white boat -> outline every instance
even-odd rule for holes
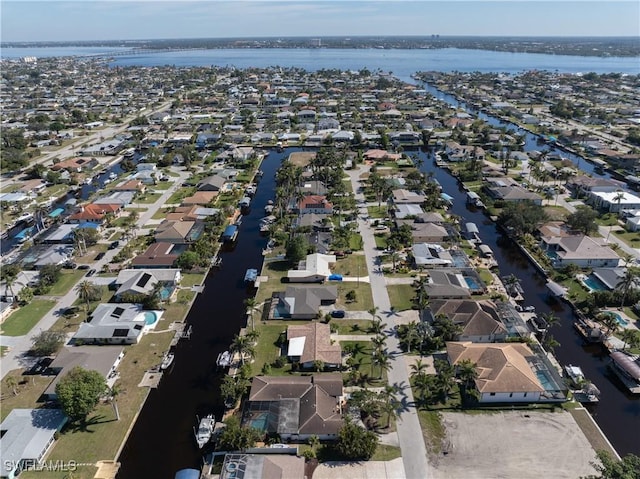
[[[118,175],[115,172],[111,172],[108,177],[111,181],[112,180],[116,179]]]
[[[160,368],[162,370],[166,370],[172,363],[174,359],[174,353],[170,352],[164,355]]]
[[[231,362],[231,354],[229,351],[226,351],[222,352],[218,355],[216,363],[218,367],[225,368],[229,366]]]
[[[212,436],[215,426],[215,420],[212,414],[210,414],[200,419],[198,429],[195,434],[196,440],[199,448],[203,448],[210,440]]]
[[[87,177],[84,182],[86,185],[90,185],[91,184],[93,179],[91,177]]]
[[[585,380],[585,377],[580,367],[569,364],[569,365],[565,366],[564,368],[567,375],[571,381],[573,386],[577,387],[581,387]]]

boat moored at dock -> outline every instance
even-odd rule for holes
[[[615,373],[632,395],[633,394],[640,394],[640,359],[636,356],[632,356],[622,351],[615,350],[610,355],[611,361],[610,366],[611,370]]]
[[[210,414],[199,420],[199,425],[197,431],[195,432],[195,436],[198,447],[202,449],[211,439],[215,428],[215,419],[212,414]]]

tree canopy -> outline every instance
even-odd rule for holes
[[[107,385],[104,378],[99,372],[91,370],[87,370],[80,367],[75,367],[59,381],[56,387],[56,394],[59,402],[66,415],[74,422],[79,421],[84,422],[89,414],[95,409],[100,399],[107,392]]]
[[[521,236],[524,234],[530,234],[534,232],[540,224],[546,221],[548,217],[542,206],[529,201],[523,202],[508,202],[498,216],[498,223],[506,229],[512,234],[516,236]]]
[[[61,347],[64,344],[65,336],[64,332],[56,331],[43,331],[32,337],[32,346],[30,350],[31,355],[40,357],[49,356],[57,352]]]
[[[599,473],[598,475],[590,475],[583,479],[640,479],[640,457],[633,454],[629,454],[623,457],[622,460],[617,460],[611,456],[607,451],[599,451],[597,455],[600,462],[593,465]]]
[[[589,206],[582,205],[577,207],[575,212],[567,216],[566,223],[571,229],[579,231],[586,235],[597,231],[598,227],[595,221],[599,214]]]
[[[347,420],[343,426],[339,431],[338,436],[338,441],[336,446],[338,450],[346,459],[355,460],[369,460],[373,455],[376,449],[378,442],[378,437],[375,433],[366,430],[351,421]]]
[[[217,447],[219,450],[236,451],[241,451],[254,446],[256,442],[261,436],[260,432],[256,429],[241,426],[240,421],[236,416],[230,416],[225,422],[225,427],[220,436],[217,442]]]

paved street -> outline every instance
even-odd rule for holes
[[[73,305],[77,298],[77,294],[74,286],[67,294],[59,298],[57,303],[32,329],[27,335],[16,337],[0,336],[0,345],[10,347],[9,351],[2,359],[0,373],[0,379],[13,369],[30,367],[36,360],[25,355],[31,346],[31,337],[40,332],[50,329],[59,318],[61,312]],[[141,214],[137,222],[138,227],[141,228],[146,225],[157,210],[165,206],[169,198],[191,174],[178,168],[172,168],[179,176],[174,178],[175,181],[169,189],[162,191],[161,197],[154,203],[148,206],[148,210]],[[109,263],[118,252],[120,249],[108,250],[102,259],[94,262],[91,266],[98,271],[102,270],[103,266]],[[104,278],[88,278],[97,284],[103,284]],[[83,276],[81,281],[87,278]]]
[[[387,344],[388,350],[392,356],[391,368],[388,373],[389,384],[398,386],[401,390],[398,398],[401,402],[402,406],[397,423],[397,430],[406,479],[423,479],[433,477],[433,471],[427,459],[426,449],[409,382],[409,377],[404,355],[400,349],[398,339],[393,332],[397,316],[392,312],[384,276],[378,271],[379,267],[376,262],[377,251],[372,228],[368,224],[362,217],[367,215],[366,209],[358,214],[358,228],[362,238],[374,303],[379,309],[379,314],[388,325],[387,334]],[[359,178],[365,167],[348,171],[355,194],[356,202],[364,203],[364,195],[358,192],[360,187]]]

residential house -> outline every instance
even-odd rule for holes
[[[112,386],[115,382],[117,378],[117,369],[124,355],[124,349],[120,346],[76,346],[62,348],[48,368],[56,374],[54,379],[44,391],[44,396],[49,400],[57,400],[55,388],[59,381],[75,367],[80,367],[86,370],[95,371],[99,372],[105,379],[108,385]]]
[[[371,149],[364,152],[363,157],[365,160],[372,161],[382,161],[380,162],[389,161],[396,161],[402,158],[402,154],[389,152],[385,150],[377,149]]]
[[[42,250],[38,250],[36,260],[31,265],[32,268],[39,269],[47,265],[62,265],[68,262],[73,257],[73,246],[69,245],[51,245]]]
[[[65,170],[71,172],[79,172],[92,170],[94,168],[100,163],[94,158],[78,157],[76,158],[71,158],[55,163],[51,167],[51,171],[58,171]]]
[[[294,221],[293,228],[302,228],[309,227],[314,231],[329,232],[334,229],[334,225],[332,221],[330,215],[318,215],[313,213],[311,214],[299,215]]]
[[[439,244],[420,243],[412,244],[412,255],[417,268],[422,268],[445,267],[453,264],[452,258],[449,252]]]
[[[307,255],[306,260],[302,260],[298,265],[298,269],[288,271],[287,276],[289,282],[323,282],[331,275],[330,264],[335,263],[336,261],[336,256],[317,253]]]
[[[217,195],[218,195],[218,191],[196,191],[192,196],[186,197],[182,200],[181,204],[186,206],[193,205],[206,205],[212,202]]]
[[[486,300],[434,300],[429,303],[428,310],[428,321],[433,322],[438,316],[442,315],[448,318],[462,329],[456,340],[461,341],[470,341],[476,343],[495,342],[504,341],[508,335],[507,329],[504,325],[497,309],[492,301]]]
[[[301,368],[306,369],[314,368],[317,361],[321,362],[326,368],[332,368],[336,369],[341,366],[342,358],[341,353],[342,351],[339,343],[333,343],[331,339],[331,333],[329,324],[317,322],[313,322],[305,325],[292,325],[287,327],[288,350],[287,355],[292,361],[299,363]]]
[[[143,193],[146,191],[146,187],[144,183],[141,179],[132,179],[123,182],[117,185],[114,189],[116,191],[127,191],[137,193]]]
[[[560,237],[554,236],[549,237],[543,236],[541,239],[541,246],[551,258],[555,268],[561,268],[569,264],[573,264],[582,268],[590,268],[613,267],[618,266],[620,258],[616,252],[608,246],[603,238],[592,238],[588,236],[580,235],[575,236],[564,236]]]
[[[421,206],[418,204],[400,204],[396,206],[395,217],[398,219],[403,219],[409,217],[417,217],[425,213]]]
[[[453,365],[457,365],[464,360],[468,360],[475,364],[479,376],[475,380],[475,385],[480,395],[479,402],[484,403],[500,402],[507,403],[534,403],[546,399],[542,396],[545,390],[532,366],[538,362],[532,350],[525,343],[473,343],[468,342],[448,342],[446,346],[449,362]]]
[[[79,344],[134,344],[138,342],[144,333],[155,325],[163,311],[143,311],[141,304],[125,303],[102,303],[92,312],[87,322],[83,322],[73,337],[74,343]]]
[[[222,190],[227,180],[219,175],[211,175],[201,180],[197,185],[198,191],[205,191],[218,192]]]
[[[316,319],[319,314],[321,305],[327,305],[335,303],[338,297],[337,288],[334,286],[288,286],[284,292],[274,293],[269,316],[270,319]]]
[[[624,182],[607,178],[599,178],[582,175],[577,175],[568,179],[566,186],[572,191],[573,195],[577,197],[592,191],[613,192],[621,189],[625,186]]]
[[[34,409],[26,409],[16,408],[10,412],[0,425],[0,474],[1,478],[13,479],[19,475],[22,470],[33,468],[39,465],[54,442],[57,434],[65,424],[68,418],[61,409],[50,409],[46,408]]]
[[[118,276],[114,282],[118,288],[115,295],[116,299],[120,300],[128,295],[134,295],[147,296],[153,293],[156,287],[163,287],[160,291],[160,300],[168,300],[176,289],[181,280],[181,269],[172,269],[158,268],[149,270],[141,269],[126,269],[119,271]]]
[[[518,202],[529,201],[538,205],[542,205],[543,197],[520,186],[514,185],[509,185],[507,186],[484,186],[484,189],[489,196],[496,201],[511,202]]]
[[[117,219],[124,205],[117,203],[112,204],[108,203],[98,204],[92,203],[81,207],[79,211],[67,217],[69,223],[81,225],[85,223],[102,224],[106,219],[108,214]]]
[[[461,274],[455,271],[441,270],[430,270],[429,275],[428,282],[425,286],[425,290],[428,296],[431,300],[442,299],[466,299],[470,298],[471,294],[469,287]]]
[[[93,201],[93,204],[98,204],[102,205],[107,204],[118,204],[123,208],[131,204],[135,197],[135,193],[130,191],[114,191],[104,196],[103,196]]]
[[[409,224],[411,228],[412,243],[440,243],[448,241],[450,237],[448,230],[442,225],[434,223],[406,222],[403,220],[395,222],[399,225],[402,224]]]
[[[145,251],[137,256],[132,260],[131,267],[148,269],[153,268],[171,268],[184,248],[172,243],[166,242],[154,242]]]
[[[307,195],[297,203],[294,211],[300,214],[326,214],[328,215],[333,214],[333,204],[327,200],[327,197],[323,195]]]
[[[338,431],[343,426],[342,411],[343,381],[341,373],[326,373],[307,376],[257,376],[253,378],[248,400],[243,415],[243,424],[253,424],[252,420],[258,415],[267,415],[263,432],[276,434],[284,441],[307,441],[313,434],[322,440],[332,440],[337,438]]]
[[[485,153],[484,149],[478,146],[462,145],[454,141],[447,141],[445,144],[445,152],[449,161],[456,162],[462,162],[471,159],[475,159],[481,162],[485,160]]]
[[[393,198],[393,202],[395,205],[404,204],[415,204],[420,205],[426,201],[425,195],[418,193],[405,189],[394,189],[392,192]]]
[[[156,242],[167,242],[177,244],[187,244],[196,240],[200,236],[202,228],[196,226],[197,223],[193,221],[170,221],[164,220],[156,229],[154,237]]]
[[[596,208],[603,211],[615,213],[619,213],[624,210],[631,210],[640,209],[640,197],[630,192],[621,190],[617,191],[595,191],[591,190],[588,194],[587,202],[591,204]]]
[[[219,479],[237,479],[240,477],[237,471],[242,469],[242,479],[297,479],[305,477],[305,461],[304,457],[289,453],[282,453],[276,449],[257,449],[255,450],[248,450],[242,453],[233,453],[225,455],[220,474]],[[198,475],[193,477],[196,479],[200,476],[197,470]],[[179,479],[177,475],[175,479]]]

